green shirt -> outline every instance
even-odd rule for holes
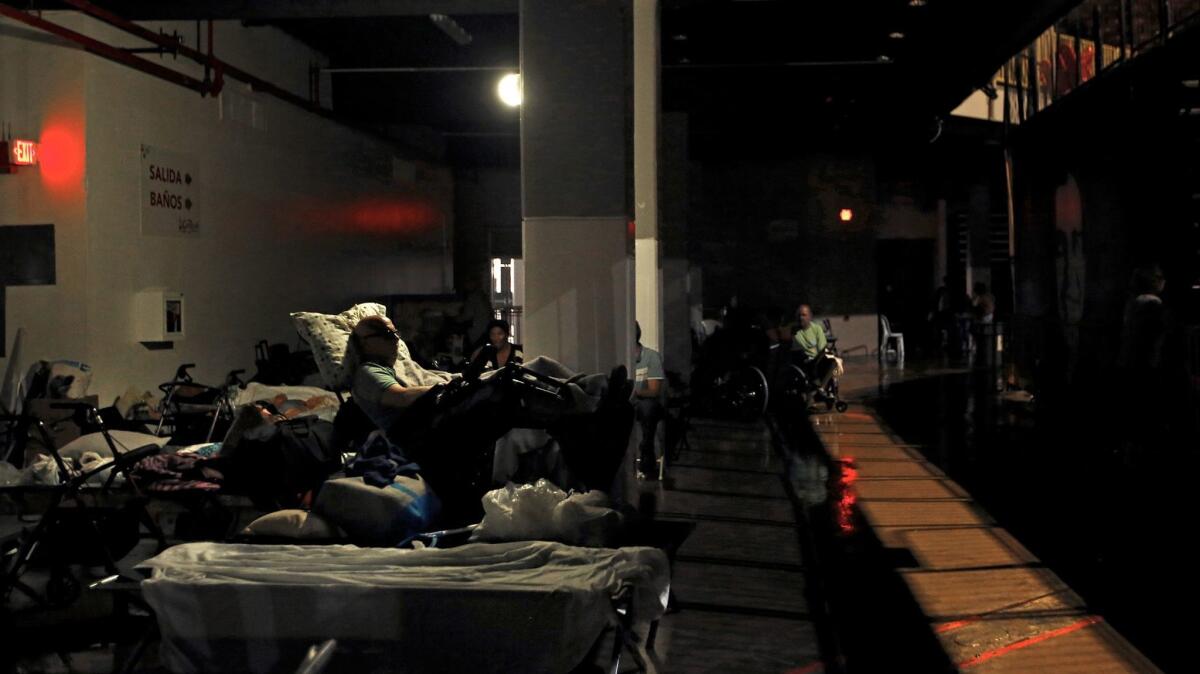
[[[798,328],[795,334],[794,339],[795,346],[804,353],[807,358],[814,358],[825,349],[827,342],[823,327],[814,321],[810,323],[807,328]]]
[[[638,391],[646,390],[649,381],[656,379],[661,380],[666,379],[660,354],[654,350],[643,346],[635,364],[635,386]]]
[[[384,391],[396,384],[402,385],[393,368],[377,363],[364,363],[356,370],[351,391],[353,399],[366,415],[383,431],[388,432],[402,411],[397,408],[385,408],[381,402]]]

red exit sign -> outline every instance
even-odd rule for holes
[[[35,165],[37,162],[37,145],[35,142],[26,140],[12,140],[10,145],[11,149],[11,160],[14,165],[23,166]]]

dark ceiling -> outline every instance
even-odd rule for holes
[[[662,0],[662,110],[688,113],[689,133],[701,145],[732,148],[769,147],[786,154],[822,145],[864,142],[928,134],[936,116],[945,114],[1039,32],[1076,3],[1070,0],[867,0],[818,3],[805,0]],[[391,133],[403,126],[429,127],[444,141],[448,160],[457,165],[518,164],[518,113],[498,102],[494,86],[502,70],[518,66],[518,0],[197,0],[193,1],[101,0],[95,3],[131,19],[234,19],[278,26],[330,57],[334,110],[341,117]],[[449,15],[472,39],[461,46],[429,18],[434,13]],[[54,2],[9,2],[11,5],[48,7]],[[386,72],[338,72],[362,68],[394,69]]]

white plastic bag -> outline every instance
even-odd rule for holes
[[[604,546],[613,540],[621,525],[621,515],[608,507],[609,497],[600,491],[568,494],[544,478],[533,484],[517,485],[510,483],[503,488],[488,492],[482,499],[485,517],[473,535],[472,540],[495,542],[502,541],[550,540],[574,545],[596,547]]]
[[[39,453],[27,467],[23,470],[22,483],[28,485],[59,485],[59,471],[58,466],[51,456]]]
[[[21,470],[16,467],[12,464],[6,461],[0,461],[0,486],[12,486],[21,483]]]
[[[596,490],[582,493],[573,493],[555,506],[553,516],[556,535],[555,540],[572,545],[587,547],[607,547],[614,543],[620,531],[622,520],[620,513],[610,507],[608,495]]]
[[[505,487],[487,492],[483,498],[484,518],[472,537],[485,541],[548,540],[555,532],[554,519],[554,507],[566,498],[566,493],[545,479],[539,479],[536,483],[520,485],[508,483]]]
[[[110,457],[106,457],[95,451],[87,451],[82,454],[79,459],[80,468],[82,472],[86,473],[99,468],[104,465],[113,463]],[[87,479],[88,483],[93,484],[102,485],[106,483],[112,471],[112,465],[96,473]],[[113,485],[120,485],[124,483],[124,476],[118,473],[113,479]]]

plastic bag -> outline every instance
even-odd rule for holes
[[[18,485],[21,481],[21,470],[16,467],[12,464],[6,461],[0,461],[0,487]]]
[[[554,507],[566,498],[566,493],[545,479],[541,479],[533,484],[515,485],[509,482],[505,487],[487,492],[482,499],[484,518],[477,529],[474,538],[485,541],[545,540],[555,532]]]
[[[622,523],[622,515],[610,507],[608,496],[602,492],[594,491],[572,494],[555,506],[553,517],[557,540],[572,545],[587,547],[604,547],[611,546],[619,535]]]
[[[490,491],[483,498],[484,517],[471,540],[499,541],[552,540],[574,545],[598,547],[610,543],[619,531],[622,520],[620,514],[607,506],[609,499],[607,495],[598,491],[568,494],[545,479],[539,479],[536,483],[521,485],[508,484],[503,488]]]
[[[87,451],[82,454],[78,460],[82,472],[86,473],[102,467],[103,465],[112,463],[111,457],[102,456],[100,453],[93,451]],[[107,482],[112,472],[113,466],[111,465],[101,470],[88,478],[87,482],[91,484],[103,485]],[[119,485],[124,484],[125,476],[119,473],[113,477],[113,485]]]
[[[57,464],[50,455],[38,454],[28,466],[23,470],[22,483],[28,485],[59,485],[59,469]]]

